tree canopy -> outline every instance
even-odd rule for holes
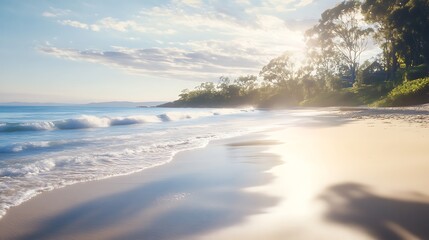
[[[393,73],[399,68],[401,63],[405,64],[408,67],[417,66],[429,62],[429,33],[427,32],[429,28],[429,1],[425,0],[365,0],[362,5],[362,11],[367,21],[374,24],[377,27],[376,32],[376,38],[383,50],[383,54],[386,65],[390,72]]]
[[[368,41],[367,37],[373,30],[360,19],[360,2],[355,0],[345,1],[333,8],[329,9],[322,13],[321,18],[315,26],[306,32],[311,51],[312,63],[318,66],[316,73],[332,79],[337,74],[341,74],[348,77],[351,82],[355,82],[360,62],[361,55],[366,49]]]
[[[203,83],[192,90],[184,90],[179,96],[179,100],[167,106],[225,106],[254,105],[271,107],[276,106],[317,105],[353,105],[370,104],[388,96],[402,99],[400,94],[407,94],[406,99],[411,99],[414,93],[424,94],[417,98],[429,100],[429,91],[429,81],[419,80],[419,84],[405,83],[417,79],[424,79],[429,73],[429,0],[346,0],[322,13],[319,22],[305,32],[307,48],[307,59],[297,65],[291,53],[284,53],[268,62],[259,72],[259,76],[251,75],[239,76],[233,80],[228,77],[221,76],[216,86],[213,82]],[[368,41],[374,41],[382,51],[381,55],[368,59],[362,59],[363,54],[367,49]],[[404,86],[412,86],[410,91],[403,91]],[[395,103],[389,100],[384,102]]]

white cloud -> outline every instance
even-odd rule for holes
[[[42,52],[60,58],[78,61],[85,61],[105,65],[123,70],[130,74],[149,75],[171,78],[179,78],[184,80],[203,81],[212,80],[224,74],[229,74],[234,75],[243,73],[253,73],[260,67],[261,63],[246,51],[233,46],[227,48],[217,47],[218,52],[203,47],[196,51],[188,51],[177,48],[160,48],[134,49],[122,47],[113,47],[110,51],[88,50],[81,51],[74,49],[65,49],[48,46],[45,46],[38,49]],[[236,49],[233,54],[227,53],[232,49]]]
[[[144,28],[138,25],[135,21],[129,20],[125,21],[121,21],[110,17],[108,17],[100,20],[96,25],[100,28],[108,29],[112,29],[118,31],[124,32],[128,30],[129,29],[133,29],[137,30],[144,31]]]
[[[314,0],[303,0],[299,1],[299,2],[295,4],[295,6],[300,8],[308,5],[314,2]]]
[[[160,30],[156,28],[152,27],[146,27],[133,20],[127,20],[123,21],[110,17],[106,17],[92,24],[84,23],[79,21],[71,20],[60,20],[58,21],[60,24],[82,29],[95,31],[97,32],[103,30],[112,30],[122,32],[127,32],[129,31],[145,33],[144,32],[159,34],[171,34],[175,33],[175,30],[171,29]]]
[[[249,14],[260,14],[279,13],[283,13],[287,12],[294,11],[297,9],[291,4],[297,0],[265,0],[267,1],[262,1],[260,5],[254,5],[250,6],[244,10]]]
[[[231,38],[237,40],[264,43],[264,45],[273,44],[268,48],[276,48],[280,46],[288,46],[296,48],[302,47],[302,33],[304,29],[293,31],[288,28],[285,21],[276,16],[264,14],[253,14],[250,20],[243,20],[220,12],[212,11],[207,11],[203,14],[186,12],[182,9],[164,8],[154,7],[156,8],[148,9],[140,12],[143,19],[150,19],[158,24],[158,28],[162,29],[168,26],[187,32],[202,33],[200,32],[215,33],[218,38]]]
[[[90,25],[90,29],[93,31],[97,32],[101,30],[100,26],[99,26],[95,24],[91,24],[93,25]]]
[[[265,0],[267,1],[262,1],[262,6],[265,7],[270,7],[276,9],[281,12],[285,10],[292,3],[296,1],[297,0]]]
[[[86,30],[90,29],[90,25],[77,21],[69,20],[59,20],[58,22],[63,25],[70,26],[75,28],[86,29]]]
[[[258,14],[265,13],[263,14],[274,13],[285,13],[295,11],[310,4],[314,2],[314,0],[264,0],[266,1],[261,1],[261,4],[253,5],[251,6],[249,3],[249,7],[245,10],[247,13],[254,14]],[[239,1],[243,1],[241,0],[236,0]],[[242,0],[245,1],[247,0]]]
[[[50,7],[49,10],[42,13],[42,16],[52,18],[63,16],[67,15],[71,13],[71,11],[67,9],[61,9]]]
[[[212,80],[223,74],[257,74],[262,67],[270,60],[286,51],[298,54],[303,54],[305,45],[303,39],[303,28],[291,30],[283,19],[271,13],[257,12],[247,13],[241,6],[241,11],[231,14],[212,5],[206,5],[199,1],[174,1],[170,4],[141,10],[139,14],[129,19],[119,19],[111,17],[102,18],[90,24],[71,20],[62,20],[62,24],[82,29],[96,31],[115,31],[126,34],[123,39],[152,39],[159,48],[132,49],[123,47],[116,47],[112,50],[85,50],[56,48],[52,46],[47,46],[39,49],[43,52],[61,58],[98,63],[121,69],[129,73],[136,74],[164,76],[172,78]],[[276,4],[287,6],[295,4],[298,0],[271,0],[266,2],[266,7],[272,7]],[[250,2],[246,0],[237,0],[231,4],[240,4],[247,7]],[[188,4],[197,4],[201,9],[190,8]]]
[[[202,6],[203,4],[204,3],[200,0],[173,0],[172,3],[176,5],[183,5],[195,8],[198,8]]]
[[[42,16],[47,17],[56,17],[57,15],[51,12],[46,12],[48,11],[44,12],[43,11]]]
[[[162,8],[158,7],[154,7],[154,8],[142,10],[140,13],[140,18],[147,20],[157,23],[158,26],[164,28],[169,25],[174,25],[180,28],[184,28],[196,30],[203,30],[205,31],[215,29],[219,29],[223,32],[227,31],[232,28],[243,27],[243,25],[238,22],[237,23],[237,19],[223,13],[212,11],[205,10],[204,13],[190,13],[182,9],[173,7],[169,8],[168,7]]]
[[[235,1],[237,4],[244,5],[251,5],[251,2],[248,0],[237,0]]]

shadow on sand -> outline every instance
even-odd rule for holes
[[[341,126],[356,121],[353,119],[341,117],[339,115],[331,114],[325,114],[317,116],[312,116],[296,124],[299,126],[306,127],[318,128],[335,127]]]
[[[421,202],[402,200],[380,196],[372,193],[370,188],[363,185],[352,183],[346,183],[333,186],[329,188],[321,195],[321,199],[325,201],[328,206],[327,219],[338,223],[360,228],[377,239],[388,240],[410,239],[405,236],[414,236],[414,239],[429,239],[429,197],[420,195],[419,198],[424,198],[427,203]]]
[[[280,162],[276,156],[264,154],[259,164],[247,164],[236,157],[225,157],[214,149],[213,155],[222,159],[208,160],[213,164],[204,167],[205,161],[195,162],[203,166],[194,167],[192,171],[182,171],[181,163],[174,163],[174,168],[169,167],[169,171],[177,169],[177,171],[155,180],[132,190],[93,200],[72,208],[43,222],[39,230],[19,239],[60,239],[73,236],[78,233],[87,238],[85,234],[93,234],[114,227],[123,226],[131,219],[138,226],[124,234],[106,239],[186,239],[196,234],[217,229],[243,221],[246,216],[261,213],[265,208],[275,205],[279,200],[275,198],[256,193],[246,192],[238,190],[244,188],[264,184],[272,180],[272,176],[264,172]],[[260,157],[260,151],[255,152],[255,146],[251,149],[223,146],[224,151],[227,156],[231,154],[235,155],[238,150],[244,155],[254,154],[254,159]],[[198,157],[207,156],[207,152]],[[261,176],[255,179],[255,174]]]

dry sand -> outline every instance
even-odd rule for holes
[[[260,134],[213,142],[207,148],[179,153],[171,163],[132,175],[74,185],[42,194],[19,206],[11,209],[0,222],[0,239],[292,239],[296,240],[303,239],[429,239],[429,140],[428,115],[425,111],[406,114],[395,111],[374,114],[369,109],[348,111],[345,117],[320,117],[295,126],[274,130]]]
[[[282,199],[278,204],[266,210],[266,213],[250,216],[245,222],[206,235],[200,239],[327,239],[387,239],[429,239],[429,128],[422,128],[420,124],[394,120],[388,123],[379,119],[365,119],[339,126],[327,127],[295,127],[271,134],[273,138],[284,143],[271,149],[272,153],[279,154],[285,163],[269,170],[275,177],[274,181],[268,185],[247,189],[247,191],[267,194]]]

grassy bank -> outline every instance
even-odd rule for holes
[[[305,100],[299,105],[304,106],[315,107],[338,106],[354,106],[367,105],[377,107],[384,107],[405,106],[428,103],[429,101],[429,77],[426,77],[404,82],[396,87],[389,87],[383,84],[377,85],[369,85],[358,87],[347,88],[335,91],[321,93],[313,98]]]
[[[381,107],[402,106],[421,104],[429,102],[429,77],[425,77],[427,78],[422,78],[410,81],[407,81],[396,87],[391,91],[385,97],[378,101],[374,102],[371,106]]]
[[[373,85],[364,85],[357,87],[353,87],[341,89],[336,91],[324,92],[319,94],[312,98],[305,100],[300,103],[301,106],[316,107],[341,106],[352,106],[369,105],[379,100],[384,96],[389,93],[392,88],[385,84],[375,84]]]
[[[202,88],[191,91],[181,95],[181,99],[160,106],[165,107],[232,107],[247,106],[251,105],[256,107],[271,108],[281,108],[298,106],[307,107],[351,106],[367,106],[382,107],[403,106],[421,104],[429,102],[429,77],[412,80],[407,80],[403,82],[395,87],[393,82],[382,82],[328,91],[323,90],[313,93],[311,97],[304,97],[303,91],[294,91],[289,88],[277,88],[273,87],[265,88],[256,88],[251,91],[243,92],[237,87],[236,91],[231,93],[221,89],[219,90],[212,88],[206,89]]]

